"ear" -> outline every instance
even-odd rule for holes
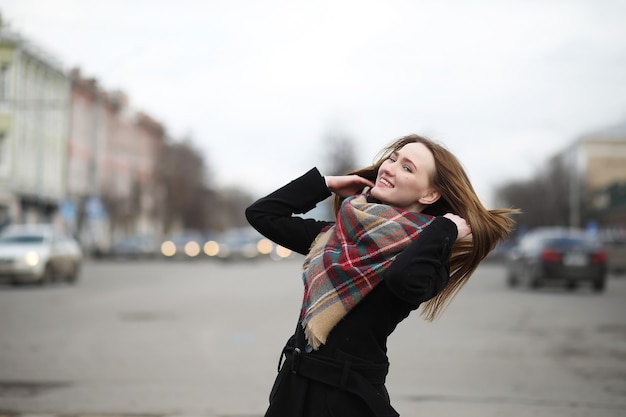
[[[417,201],[422,204],[426,205],[430,205],[438,201],[441,196],[439,192],[432,188]]]

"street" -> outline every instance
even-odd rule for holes
[[[56,284],[45,287],[0,287],[0,415],[126,415],[149,416],[262,417],[283,345],[295,327],[301,301],[300,258],[290,260],[231,263],[215,261],[87,261],[76,285]],[[584,288],[571,292],[558,288],[512,290],[506,287],[503,266],[484,262],[438,322],[425,323],[416,311],[400,325],[389,341],[390,372],[387,385],[394,406],[402,416],[615,417],[626,415],[626,276],[611,276],[605,294],[596,294]]]

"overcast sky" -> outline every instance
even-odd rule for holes
[[[368,165],[379,150],[395,138],[411,133],[423,134],[443,143],[461,159],[481,198],[490,206],[493,187],[507,180],[527,178],[550,157],[586,133],[626,121],[626,0],[524,0],[516,1],[408,0],[292,1],[282,0],[245,1],[75,0],[0,0],[0,12],[12,28],[58,57],[65,68],[80,67],[86,77],[96,77],[105,89],[126,91],[133,106],[162,122],[174,138],[191,137],[211,168],[213,182],[219,186],[239,185],[259,197],[315,166],[327,167],[323,138],[333,132],[351,138],[357,146],[359,163]]]

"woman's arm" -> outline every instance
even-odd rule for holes
[[[316,204],[329,197],[331,193],[326,185],[324,178],[317,169],[313,168],[303,175],[265,197],[260,199],[247,208],[245,213],[248,221],[254,228],[266,237],[274,242],[301,254],[306,255],[313,241],[323,228],[332,224],[332,222],[306,219],[293,215],[305,213],[314,208]]]
[[[444,217],[438,217],[421,232],[416,240],[409,244],[406,249],[397,256],[384,275],[384,281],[394,295],[417,308],[419,304],[435,296],[447,283],[449,276],[449,263],[452,245],[457,238],[457,225],[451,219]]]

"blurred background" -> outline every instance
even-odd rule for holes
[[[505,284],[538,288],[537,262],[567,264],[574,272],[558,269],[569,290],[594,273],[593,289],[614,298],[592,319],[599,338],[619,351],[611,358],[624,369],[624,274],[626,259],[626,24],[626,2],[620,0],[472,1],[201,1],[0,0],[0,225],[7,243],[0,242],[0,273],[13,284],[65,280],[90,301],[110,292],[121,322],[167,322],[170,316],[116,304],[130,287],[144,288],[143,273],[183,278],[205,296],[205,276],[233,276],[230,286],[252,272],[242,259],[299,260],[297,256],[248,229],[243,211],[250,203],[317,165],[324,174],[338,174],[370,164],[379,150],[398,137],[416,132],[442,143],[460,158],[486,207],[520,207],[515,234],[490,255],[485,287],[478,287],[481,298]],[[56,351],[55,338],[32,341],[33,333],[23,333],[15,319],[24,308],[34,329],[44,325],[46,313],[31,292],[3,292],[3,333],[18,336],[13,344],[0,345],[0,379],[17,381],[30,375],[28,358],[14,355],[23,346],[37,346],[31,353]],[[517,244],[534,229],[582,232],[593,244],[570,249]],[[523,293],[511,299],[513,322],[543,326],[544,314],[552,314],[552,297],[535,317]],[[620,371],[605,390],[616,394],[606,415],[625,411],[624,372]],[[42,293],[56,308],[66,304],[90,318],[77,296]],[[95,321],[75,322],[65,334],[83,348],[97,339],[78,340]],[[256,332],[246,328],[227,339],[237,346],[257,346]],[[165,276],[151,283],[165,304],[171,291],[186,300]],[[272,277],[284,266],[273,262],[254,264],[254,273]],[[545,324],[554,335],[574,325],[564,317]],[[18,224],[51,223],[50,230],[19,229]],[[40,259],[55,251],[62,254],[46,270]],[[331,218],[330,207],[321,203],[312,215]],[[561,296],[556,303],[567,311],[579,311]],[[585,389],[566,390],[562,405]],[[17,385],[0,385],[0,400]],[[177,263],[199,259],[225,261],[213,263]],[[138,260],[116,270],[120,259]],[[603,300],[588,301],[590,308],[601,308]],[[597,411],[595,394],[585,405]],[[299,298],[299,287],[285,297]],[[28,410],[47,410],[30,402]],[[523,245],[534,253],[522,255]]]
[[[462,161],[486,206],[515,206],[525,211],[519,222],[523,230],[544,224],[603,229],[624,228],[626,107],[626,29],[619,18],[626,12],[625,2],[562,1],[497,3],[485,1],[470,4],[454,1],[426,2],[256,2],[133,2],[63,1],[63,7],[38,0],[0,1],[2,20],[0,43],[0,224],[49,221],[62,224],[91,253],[107,253],[118,240],[146,234],[159,241],[189,231],[207,234],[244,226],[243,207],[316,165],[328,175],[369,164],[382,147],[396,138],[411,133],[423,134],[448,146]]]

